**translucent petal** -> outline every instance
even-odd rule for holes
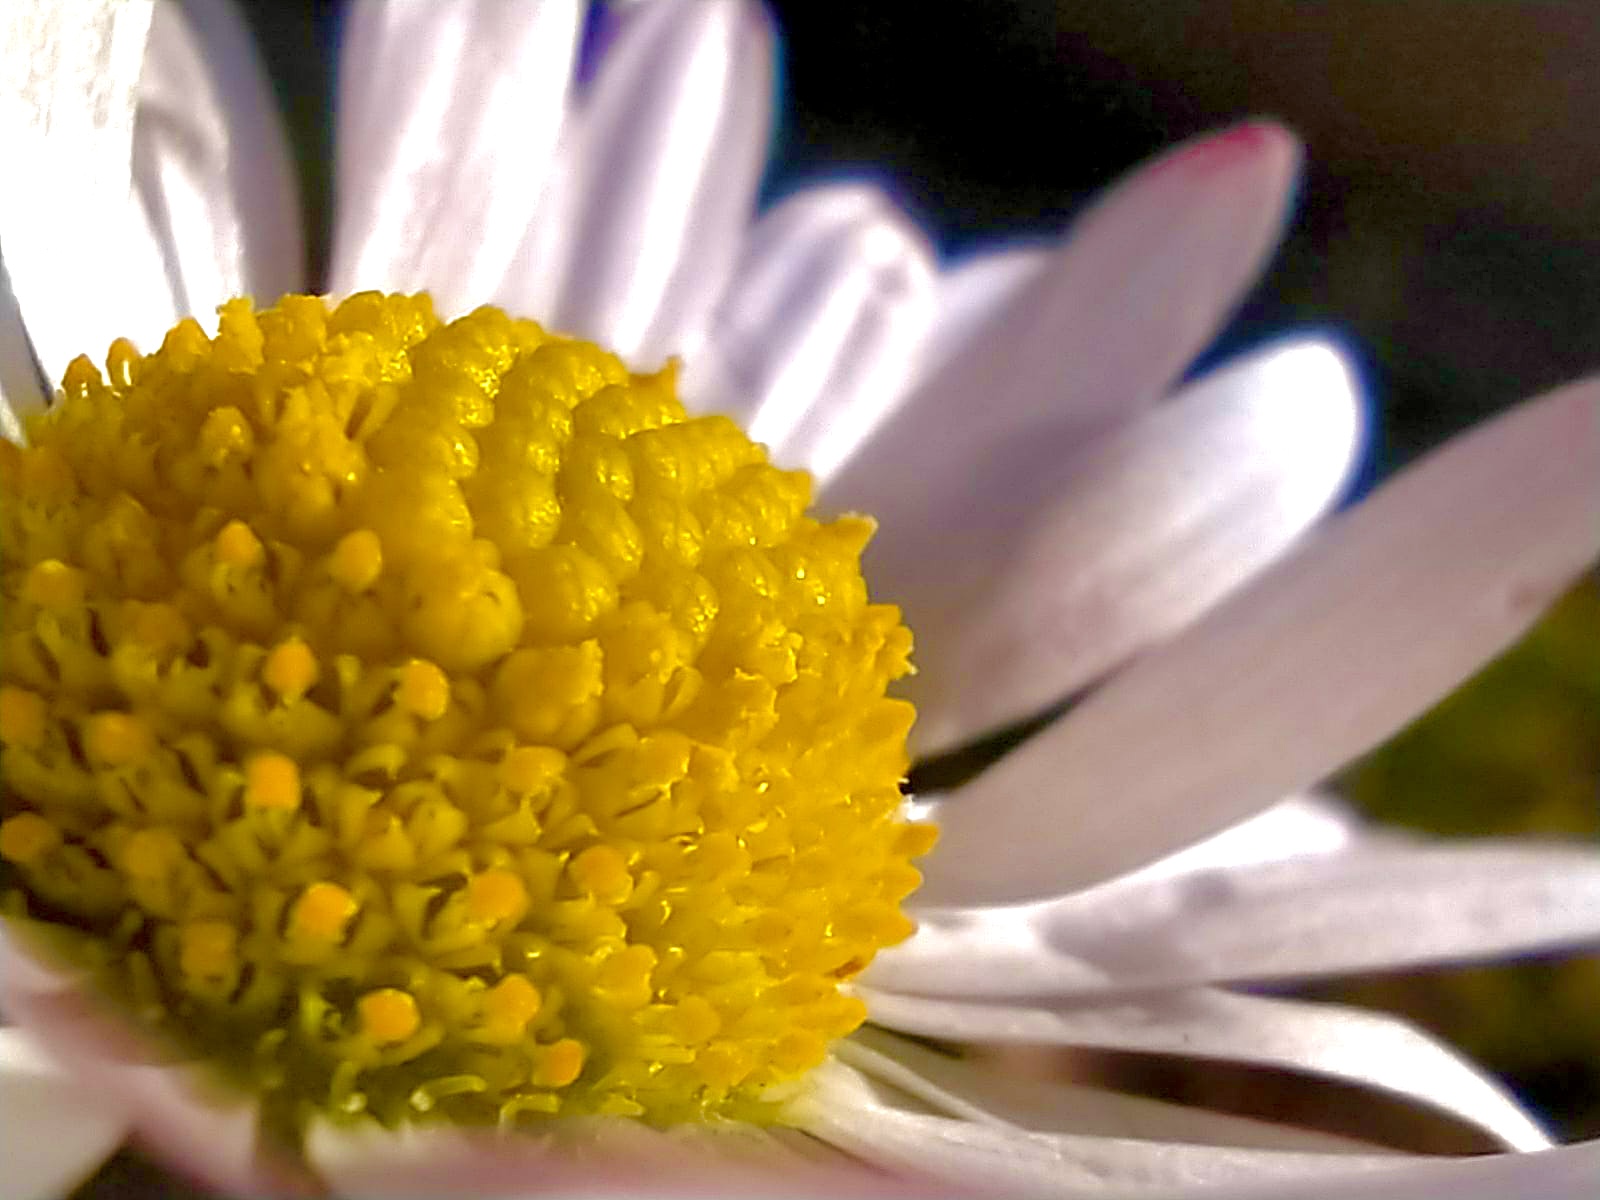
[[[1026,1076],[990,1061],[936,1051],[920,1043],[868,1025],[837,1045],[835,1056],[862,1073],[908,1093],[943,1115],[992,1124],[1006,1124],[1030,1130],[1196,1144],[1349,1153],[1372,1153],[1375,1147],[1319,1132],[1065,1082],[1056,1078]]]
[[[1048,1197],[1171,1195],[1186,1189],[1229,1187],[1270,1179],[1314,1180],[1334,1167],[1349,1173],[1388,1161],[1387,1155],[1362,1156],[1048,1133],[928,1115],[894,1106],[879,1098],[859,1074],[840,1063],[830,1063],[816,1071],[817,1088],[792,1107],[798,1123],[813,1134],[869,1161],[989,1195]]]
[[[329,288],[337,295],[364,289],[431,290],[442,314],[457,315],[494,295],[526,234],[549,174],[562,121],[581,5],[571,0],[431,0],[427,4],[358,0],[346,15],[340,79],[338,215]]]
[[[1290,341],[1266,348],[1207,377],[1169,403],[1072,454],[1058,445],[1016,446],[969,465],[968,487],[928,497],[927,528],[938,533],[939,551],[923,544],[921,563],[898,562],[905,542],[889,545],[870,575],[882,594],[901,602],[918,639],[918,673],[907,693],[918,705],[917,743],[924,752],[944,751],[1028,717],[1092,681],[1144,647],[1176,632],[1278,559],[1341,493],[1360,446],[1362,407],[1352,374],[1335,350],[1319,341]],[[885,590],[875,568],[886,564],[905,591]]]
[[[943,835],[927,866],[929,903],[994,903],[1065,892],[1171,852],[1262,807],[1269,799],[1317,780],[1406,723],[1522,633],[1600,549],[1600,384],[1592,380],[1527,403],[1431,455],[1308,539],[1303,549],[1172,640],[1142,657],[1073,710],[936,808]]]
[[[735,275],[715,314],[706,345],[688,366],[683,389],[697,406],[730,413],[744,420],[752,438],[767,445],[776,462],[808,468],[820,478],[842,456],[855,428],[871,424],[876,407],[892,402],[904,386],[933,307],[935,273],[930,246],[915,228],[877,189],[844,183],[807,189],[765,214],[749,234]]]
[[[112,339],[123,334],[148,347],[157,341],[178,315],[158,245],[132,187],[133,140],[139,81],[154,8],[152,0],[10,0],[0,24],[0,142],[5,148],[8,186],[0,187],[0,243],[5,247],[5,266],[32,348],[47,380],[59,380],[68,362],[83,350],[99,358]]]
[[[1020,245],[978,254],[941,273],[935,319],[918,360],[918,383],[936,377],[961,355],[1017,297],[1049,268],[1053,260],[1052,248],[1047,245]]]
[[[136,193],[161,249],[177,311],[195,316],[214,329],[216,307],[231,296],[248,295],[268,304],[286,291],[303,289],[303,254],[293,176],[273,97],[247,31],[232,4],[216,0],[169,0],[156,6],[144,68],[139,80],[133,139],[133,171]]]
[[[904,1033],[961,1042],[1057,1045],[1126,1050],[1225,1061],[1297,1071],[1364,1086],[1428,1105],[1478,1127],[1514,1150],[1547,1147],[1548,1139],[1499,1084],[1425,1034],[1394,1018],[1337,1006],[1196,989],[1143,999],[1105,1000],[1046,1008],[996,1002],[959,1001],[863,989],[873,1022]]]
[[[974,505],[989,499],[973,469],[1020,446],[1049,446],[1059,454],[1158,400],[1233,307],[1278,236],[1299,156],[1293,137],[1272,124],[1249,124],[1181,148],[1127,179],[1077,223],[1046,269],[989,314],[957,359],[928,379],[873,430],[823,493],[827,504],[872,512],[881,522],[881,562],[915,564],[919,550],[938,560],[937,532],[926,521],[929,499],[966,496]],[[885,595],[910,594],[914,579],[890,575],[874,581]]]
[[[53,1200],[68,1193],[117,1148],[128,1125],[121,1111],[93,1090],[75,1081],[17,1029],[0,1027],[0,1136],[0,1161],[5,1167],[4,1193],[8,1200]]]
[[[761,10],[742,2],[708,4],[663,0],[624,24],[588,95],[571,145],[573,178],[562,185],[562,210],[541,213],[540,221],[555,221],[564,255],[548,265],[561,279],[552,321],[556,327],[603,343],[642,367],[655,367],[670,353],[689,353],[704,335],[706,322],[734,264],[741,234],[749,220],[767,146],[772,90],[771,31]]]

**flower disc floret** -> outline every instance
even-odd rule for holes
[[[675,396],[673,369],[636,376],[611,354],[490,308],[441,324],[426,297],[358,295],[336,305],[296,295],[263,312],[230,301],[214,338],[186,320],[148,357],[119,340],[101,371],[77,359],[53,408],[28,420],[29,445],[0,444],[0,564],[4,591],[0,735],[6,911],[46,927],[138,1015],[261,1094],[271,1121],[298,1133],[317,1114],[512,1124],[570,1115],[621,1114],[658,1122],[771,1117],[778,1096],[864,1018],[848,980],[912,927],[899,909],[931,834],[901,816],[910,706],[885,692],[909,667],[910,637],[895,608],[870,602],[858,566],[871,522],[808,516],[809,477],[780,470],[725,417],[689,418]]]

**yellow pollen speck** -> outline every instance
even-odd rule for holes
[[[34,566],[28,573],[23,590],[24,598],[34,604],[53,609],[67,609],[83,604],[86,590],[86,580],[83,572],[56,560],[47,560]]]
[[[181,932],[180,970],[187,976],[200,979],[212,978],[230,971],[236,964],[237,931],[232,925],[221,921],[197,921],[184,926]]]
[[[382,988],[363,995],[357,1004],[362,1032],[378,1043],[399,1043],[416,1035],[421,1023],[421,1017],[415,1000],[409,993],[393,988]]]
[[[36,748],[44,738],[47,716],[47,707],[43,698],[35,693],[22,688],[7,685],[0,688],[0,743],[26,749]]]
[[[578,855],[572,862],[570,871],[579,888],[606,903],[617,903],[627,898],[632,889],[633,881],[625,858],[615,847],[603,844],[590,847]]]
[[[308,646],[298,638],[293,638],[274,647],[262,666],[262,680],[288,704],[300,700],[317,680],[319,672],[317,660]]]
[[[426,720],[435,720],[444,715],[449,703],[450,695],[449,680],[445,673],[433,663],[421,660],[413,660],[402,667],[394,699],[404,710]]]
[[[678,399],[676,365],[643,375],[606,351],[488,307],[444,323],[427,297],[359,294],[339,302],[289,295],[267,310],[238,299],[221,306],[215,336],[186,319],[148,356],[118,339],[99,372],[87,356],[71,365],[55,404],[26,417],[27,446],[0,440],[0,561],[11,602],[0,606],[0,901],[6,912],[60,925],[69,952],[180,1049],[253,1086],[268,1127],[301,1135],[318,1116],[529,1127],[571,1117],[635,1118],[654,1125],[783,1119],[782,1098],[866,1017],[847,982],[913,927],[900,908],[937,833],[908,819],[902,794],[911,706],[888,693],[911,669],[911,638],[894,606],[875,601],[860,573],[872,521],[810,515],[811,478],[779,467],[726,416],[692,417]]]
[[[487,1022],[498,1031],[519,1035],[539,1012],[543,1001],[539,992],[524,976],[505,977],[484,994],[484,1012]]]
[[[527,890],[521,878],[506,869],[491,869],[476,875],[468,885],[468,903],[474,919],[485,924],[515,922],[527,908]]]
[[[88,752],[92,759],[111,767],[122,766],[136,762],[146,757],[154,747],[153,736],[147,724],[137,716],[120,712],[107,712],[94,715],[88,722],[85,741]]]
[[[259,809],[277,809],[284,810],[297,808],[301,800],[301,786],[299,769],[295,761],[285,755],[276,753],[261,753],[250,758],[246,763],[244,800],[248,807]]]
[[[42,858],[61,843],[60,831],[49,821],[32,812],[21,812],[0,822],[0,857],[25,866]]]
[[[360,908],[357,902],[345,888],[327,881],[319,881],[307,887],[295,903],[291,917],[291,929],[302,937],[323,941],[335,941],[342,937],[350,921]]]
[[[258,536],[243,521],[233,520],[223,527],[215,539],[214,547],[219,562],[235,567],[246,568],[258,565],[264,557],[264,549]]]
[[[560,1040],[548,1046],[542,1047],[532,1081],[541,1086],[559,1088],[572,1084],[579,1077],[587,1057],[584,1046],[576,1040],[568,1038]]]
[[[335,547],[330,564],[331,573],[340,585],[350,592],[357,593],[365,591],[375,583],[382,569],[381,544],[376,534],[369,529],[360,529],[345,535]]]

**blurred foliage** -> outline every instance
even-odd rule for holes
[[[1348,796],[1373,818],[1449,836],[1544,835],[1600,839],[1600,580],[1590,579],[1565,596],[1524,641],[1423,718],[1352,769],[1342,783]],[[1348,1002],[1402,1012],[1441,1035],[1490,1069],[1503,1074],[1568,1137],[1600,1135],[1600,954],[1583,957],[1369,980],[1337,989],[1335,996]]]

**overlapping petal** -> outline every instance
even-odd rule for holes
[[[360,0],[347,13],[340,74],[336,236],[329,288],[337,295],[370,288],[399,291],[430,290],[441,313],[458,315],[494,294],[524,240],[548,181],[563,120],[581,5],[577,0],[435,0],[394,3]]]
[[[1591,380],[1531,401],[1437,451],[1318,533],[1300,552],[1173,640],[1132,664],[1060,722],[1025,744],[937,808],[943,834],[930,871],[929,902],[1001,902],[1059,893],[1115,875],[1203,836],[1326,774],[1410,720],[1523,632],[1600,550],[1600,384]]]

